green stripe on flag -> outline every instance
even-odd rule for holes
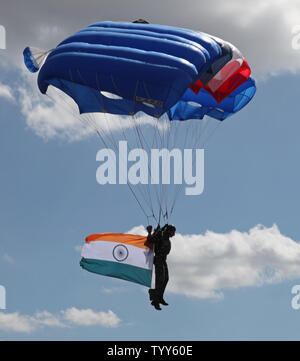
[[[143,285],[147,287],[151,287],[152,270],[142,268],[126,264],[111,261],[86,258],[82,258],[80,262],[80,266],[86,270],[90,272],[99,274],[111,277],[122,279]]]

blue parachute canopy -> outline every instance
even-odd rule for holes
[[[197,95],[190,89],[187,89],[180,101],[167,112],[170,120],[202,119],[206,115],[216,119],[222,121],[240,110],[249,103],[255,94],[256,90],[255,80],[250,77],[247,81],[241,85],[220,103],[217,102],[203,87]]]
[[[39,71],[37,82],[41,94],[48,94],[49,86],[59,89],[73,99],[83,117],[79,119],[93,128],[105,146],[117,150],[120,137],[131,143],[135,141],[145,150],[150,152],[153,146],[160,149],[169,148],[173,145],[177,147],[182,143],[190,149],[197,149],[199,143],[204,145],[211,133],[207,131],[210,125],[217,126],[220,122],[200,119],[206,116],[222,121],[243,108],[253,97],[256,90],[255,81],[250,77],[251,71],[249,64],[238,49],[232,44],[214,36],[187,29],[153,24],[106,21],[90,25],[61,41],[57,47],[47,52],[27,48],[23,51],[25,64],[31,72]],[[168,193],[169,186],[158,182],[158,188],[152,188],[152,182],[142,182],[141,170],[136,182],[130,189],[147,219],[154,217],[158,224],[163,218],[168,224],[168,218],[173,212],[181,186],[174,176],[174,185],[180,187],[174,192]],[[90,113],[108,113],[126,116],[116,117],[97,117]],[[156,121],[142,117],[130,117],[141,112],[160,119]],[[110,122],[119,122],[119,124],[103,124],[106,120]],[[139,186],[149,188],[138,189],[140,194],[134,191]],[[187,122],[173,122],[174,119]],[[197,119],[189,123],[188,119]]]
[[[39,73],[38,84],[41,92],[46,94],[49,84],[57,87],[73,98],[77,104],[81,113],[98,112],[132,115],[141,110],[150,115],[159,117],[179,101],[188,87],[206,72],[216,71],[230,59],[230,49],[207,35],[190,30],[150,24],[102,22],[90,26],[67,38],[54,49],[48,56]]]
[[[23,52],[24,60],[24,62],[28,70],[33,73],[37,72],[39,70],[39,66],[36,60],[33,55],[31,50],[30,47],[26,47]]]
[[[25,65],[30,72],[34,73],[38,71],[39,71],[50,51],[45,51],[37,48],[31,47],[26,47],[23,52],[24,60]]]

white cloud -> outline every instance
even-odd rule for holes
[[[54,315],[47,311],[39,311],[35,313],[35,319],[38,323],[38,324],[42,326],[55,327],[67,327],[59,318],[58,316]]]
[[[174,0],[174,8],[178,9],[172,13],[167,4],[161,8],[160,14],[153,10],[155,6],[144,1],[133,1],[137,8],[142,7],[151,22],[192,28],[218,36],[233,43],[243,52],[253,70],[254,77],[262,78],[287,72],[296,73],[300,71],[300,50],[296,50],[292,44],[296,34],[291,33],[300,22],[300,10],[298,0],[247,0],[240,2],[233,0],[211,0],[209,5],[191,2],[192,6],[184,6],[185,12],[179,10],[183,8],[183,4]],[[96,123],[97,129],[104,133],[118,129],[121,124],[125,128],[133,125],[132,119],[124,120],[117,116],[99,114],[86,116],[79,116],[78,108],[70,98],[54,93],[55,102],[40,94],[37,88],[35,75],[27,73],[20,75],[18,85],[22,84],[22,88],[15,92],[27,125],[38,135],[45,139],[62,138],[69,140],[79,140],[95,134],[91,122]],[[53,0],[49,9],[47,3],[37,8],[32,0],[27,3],[26,10],[28,17],[25,25],[23,16],[20,17],[18,23],[22,24],[22,35],[14,26],[9,27],[9,21],[15,23],[16,19],[7,18],[10,37],[10,44],[0,61],[6,69],[13,70],[14,63],[16,73],[25,67],[21,62],[23,48],[27,45],[37,46],[41,48],[50,49],[56,46],[60,41],[80,28],[94,21],[94,14],[99,4],[93,0],[86,0],[84,15],[78,24],[70,20],[72,16],[82,12],[81,4],[77,3],[68,8],[68,14],[66,18],[65,9],[59,1]],[[120,1],[118,5],[118,14],[122,13],[122,19],[114,15],[114,6],[103,3],[100,21],[109,19],[116,20],[130,20],[132,16],[131,11],[125,3]],[[15,97],[11,88],[6,85],[0,85],[0,95],[8,100],[13,101]],[[17,16],[13,10],[13,0],[4,6],[3,12]],[[139,124],[148,124],[155,121],[149,117],[145,116],[138,119]],[[54,12],[57,16],[49,18],[47,10]],[[29,38],[31,43],[27,44]]]
[[[12,313],[6,313],[0,312],[0,330],[11,332],[31,333],[31,332],[35,331],[38,327],[38,321],[33,317],[24,315],[20,315],[18,312]]]
[[[81,326],[95,326],[112,327],[116,327],[120,324],[120,320],[114,312],[110,310],[107,312],[97,312],[90,309],[84,309],[80,310],[74,307],[73,307],[62,312],[64,319],[74,324]]]
[[[74,248],[75,251],[79,253],[81,252],[82,246],[83,245],[76,245]]]
[[[24,77],[24,88],[18,88],[18,95],[21,112],[26,120],[26,124],[39,136],[47,140],[56,137],[68,140],[78,140],[86,137],[91,134],[93,130],[86,123],[80,122],[78,111],[72,103],[73,101],[68,97],[64,95],[61,95],[61,99],[57,94],[53,94],[53,98],[49,98],[40,94],[36,85],[29,81],[27,77]]]
[[[127,292],[128,290],[128,288],[124,286],[120,286],[118,287],[109,287],[111,288],[102,287],[101,292],[105,294],[111,294]]]
[[[7,85],[1,84],[0,82],[0,97],[4,98],[9,101],[14,102],[15,102],[15,99],[13,95],[12,89]]]
[[[256,78],[265,78],[287,72],[296,73],[300,71],[300,50],[293,48],[293,40],[296,34],[292,33],[295,26],[300,24],[300,10],[298,0],[247,0],[240,2],[233,0],[211,0],[208,5],[187,0],[184,6],[178,0],[173,0],[173,7],[177,11],[171,11],[167,0],[163,6],[159,4],[161,12],[154,11],[155,7],[152,2],[138,1],[133,0],[134,8],[143,10],[150,22],[191,28],[209,33],[218,36],[231,42],[239,48],[247,58]],[[21,64],[23,48],[28,45],[37,46],[41,48],[50,49],[54,47],[63,39],[77,30],[95,21],[94,14],[100,5],[94,0],[87,0],[82,14],[82,4],[78,2],[70,7],[62,7],[58,0],[51,1],[51,7],[44,3],[39,7],[31,0],[26,3],[26,8],[18,14],[14,13],[15,0],[13,0],[4,5],[3,14],[7,14],[7,22],[6,26],[9,31],[10,40],[8,48],[1,60],[1,64],[12,72],[14,63],[16,72],[25,67]],[[87,137],[95,133],[88,121],[96,121],[98,129],[105,132],[119,126],[121,120],[110,115],[97,115],[96,120],[94,115],[80,117],[77,109],[72,100],[54,94],[55,102],[44,96],[40,95],[35,82],[35,76],[29,74],[19,77],[18,85],[23,84],[18,94],[18,103],[29,127],[38,135],[46,139],[58,137],[70,140],[79,140]],[[113,5],[101,4],[101,14],[97,20],[101,21],[109,19],[116,20],[130,21],[133,15],[131,9],[122,1],[118,1]],[[11,88],[6,85],[0,85],[0,95],[10,101],[15,98]],[[152,122],[150,117],[143,117],[138,120],[139,124]],[[78,13],[83,15],[79,23],[72,21]],[[17,22],[22,28],[21,34],[15,26],[9,26],[10,22],[13,24]],[[122,119],[122,126],[127,127],[132,125],[132,121],[128,123]],[[56,15],[49,18],[48,11]],[[68,110],[71,103],[74,113]],[[22,15],[23,11],[27,14],[26,18]]]
[[[48,96],[40,94],[39,90],[36,84],[36,77],[26,72],[18,70],[23,86],[16,89],[17,98],[20,110],[26,121],[27,126],[39,136],[47,140],[55,138],[59,138],[70,141],[77,141],[95,135],[97,131],[100,135],[99,139],[103,145],[114,148],[116,140],[129,137],[123,132],[127,129],[135,129],[136,124],[140,125],[152,125],[155,132],[158,129],[164,132],[169,125],[166,116],[162,122],[145,114],[138,113],[135,118],[110,114],[94,113],[89,113],[80,115],[77,105],[71,98],[59,90],[50,86],[47,92]],[[113,137],[113,132],[119,132]],[[135,135],[132,131],[131,135]]]
[[[225,234],[220,234],[210,231],[203,234],[183,235],[178,232],[172,241],[172,249],[168,259],[170,278],[167,291],[182,295],[201,298],[223,298],[223,290],[254,286],[262,286],[268,284],[273,284],[295,279],[300,277],[300,244],[292,239],[281,234],[276,224],[269,228],[258,225],[246,232],[235,230]],[[128,233],[145,234],[144,226],[132,228]]]
[[[47,311],[38,311],[32,316],[26,315],[22,315],[18,312],[10,313],[0,312],[0,331],[23,333],[33,333],[44,327],[57,327],[62,328],[71,327],[72,325],[79,326],[90,326],[113,327],[119,326],[121,321],[114,312],[110,310],[107,312],[99,312],[88,309],[81,310],[73,307],[66,310],[62,311],[57,315],[51,313]]]
[[[136,226],[132,228],[128,231],[125,233],[129,234],[140,235],[146,236],[147,234],[147,232],[144,226],[140,225],[141,226]]]
[[[246,0],[242,1],[232,0],[212,0],[208,3],[189,0],[184,1],[175,0],[162,2],[157,0],[150,2],[143,0],[131,0],[131,6],[122,0],[116,0],[113,4],[109,2],[99,2],[95,0],[85,0],[84,5],[80,2],[67,1],[64,7],[59,0],[54,0],[48,4],[43,2],[40,6],[36,6],[36,1],[30,0],[26,1],[26,6],[22,5],[16,0],[12,0],[3,5],[2,11],[6,21],[5,25],[9,35],[7,53],[11,61],[20,62],[22,49],[28,45],[34,46],[45,49],[50,49],[56,46],[60,41],[81,28],[96,21],[112,20],[117,21],[131,21],[139,14],[143,13],[151,23],[164,24],[191,28],[218,36],[233,43],[239,47],[255,70],[256,75],[264,76],[287,71],[300,71],[300,57],[299,52],[293,50],[291,45],[292,37],[292,28],[300,22],[300,9],[298,0]],[[16,13],[16,5],[20,11]],[[100,14],[95,19],[95,13]],[[20,27],[14,27],[17,22]],[[160,12],[155,11],[159,6]],[[23,28],[21,34],[19,28]],[[68,3],[73,5],[67,7]],[[134,14],[131,9],[135,9]],[[53,15],[49,17],[49,13]]]
[[[15,260],[9,255],[6,253],[4,253],[2,257],[4,261],[10,264],[15,264]]]
[[[263,77],[275,75],[286,72],[297,73],[300,69],[300,55],[299,51],[295,51],[292,46],[292,30],[294,26],[300,23],[300,13],[299,2],[296,0],[269,0],[259,1],[247,0],[242,2],[238,2],[233,0],[226,1],[212,0],[212,6],[219,19],[219,24],[216,26],[221,36],[223,32],[225,38],[238,46],[248,60],[255,77]]]
[[[286,280],[298,278],[300,274],[300,244],[281,234],[277,226],[267,227],[257,226],[245,232],[234,230],[226,234],[219,234],[209,231],[202,235],[185,235],[177,234],[173,242],[173,251],[170,255],[170,265],[171,279],[169,291],[196,297],[204,298],[208,297],[219,298],[223,296],[222,290],[250,286],[260,286],[266,284],[278,283]]]

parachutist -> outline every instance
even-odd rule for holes
[[[157,227],[152,233],[152,226],[147,226],[147,231],[148,233],[147,240],[144,244],[150,247],[154,245],[154,250],[155,254],[154,258],[155,272],[155,289],[149,289],[149,294],[151,303],[157,310],[161,310],[159,304],[167,306],[168,304],[163,297],[169,278],[168,268],[166,260],[167,260],[167,256],[170,252],[171,246],[170,238],[174,236],[176,231],[175,226],[166,224],[163,228]]]

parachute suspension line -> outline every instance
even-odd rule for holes
[[[69,113],[76,119],[86,127],[86,124],[83,119],[84,119],[85,119],[88,124],[88,126],[98,133],[98,134],[101,139],[101,135],[99,132],[97,128],[93,123],[91,119],[88,118],[90,117],[85,117],[83,118],[82,115],[78,115],[78,112],[74,110],[70,103],[67,102],[65,96],[62,96],[61,92],[58,91],[56,87],[51,87],[51,89],[55,90],[56,93],[58,97],[64,104],[65,105],[62,104],[65,110]],[[46,95],[54,104],[57,102],[52,96],[47,93]],[[102,141],[105,146],[105,142],[103,138]]]
[[[143,133],[138,124],[138,122],[136,122],[137,130],[141,145],[143,149],[145,149],[141,138],[143,138],[145,142],[146,145],[147,143],[148,151],[151,158],[151,149],[148,144],[145,138]],[[157,187],[152,187],[153,192],[156,198],[157,203],[159,207],[159,214],[161,213],[162,209],[161,201],[158,192]],[[152,175],[152,171],[151,167],[148,161],[148,168],[150,176],[150,182],[152,185],[152,179],[153,179]],[[151,197],[150,184],[148,184],[148,188],[150,197],[150,201],[151,201]],[[151,203],[152,205],[152,202]]]
[[[170,122],[170,131],[172,134],[171,139],[172,137],[172,141],[173,139],[171,147],[173,149],[175,146],[176,139],[178,139],[178,132],[180,128],[180,126],[179,126],[181,122],[179,121],[174,121]],[[171,200],[173,200],[175,196],[175,188],[174,190],[174,194],[170,196]],[[172,215],[172,211],[170,209],[170,216]]]
[[[112,146],[117,150],[117,145],[110,128],[107,125],[107,131],[105,132],[102,131],[103,134],[101,136],[101,128],[97,126],[97,122],[95,118],[92,113],[88,115],[86,115],[87,119],[94,125],[94,128],[96,132],[100,137],[106,148],[109,148],[106,142],[104,140],[105,136],[104,132],[111,139],[110,141]],[[101,111],[104,116],[104,119],[106,124],[106,126],[108,122],[106,116],[106,111],[104,107],[103,95],[102,94],[100,90],[99,82],[98,73],[96,73],[96,81],[98,90],[101,96],[100,98],[100,102],[98,98],[94,93],[92,93],[95,98],[100,105]],[[79,70],[78,68],[77,72],[83,83],[87,86],[87,85],[84,79]],[[73,84],[73,80],[71,78],[72,82]]]
[[[147,150],[145,149],[145,145],[146,145],[148,149],[148,153],[151,154],[150,150],[151,150],[139,124],[137,120],[135,115],[134,114],[133,118],[136,134],[137,140],[140,144],[140,145],[145,151],[147,154]],[[151,205],[152,213],[154,213],[153,208],[151,197],[150,187],[149,183],[147,187],[149,197],[149,201]],[[147,162],[148,166],[148,170],[150,175],[150,179],[152,179],[151,171],[151,167],[149,166],[149,162]],[[159,203],[158,195],[156,189],[155,192],[158,202]]]
[[[136,132],[136,138],[140,145],[145,151],[147,154],[147,151],[146,146],[148,149],[148,153],[150,153],[150,148],[148,143],[144,135],[141,127],[134,113],[133,117],[135,130]],[[146,190],[148,191],[149,201],[150,206],[151,206],[152,213],[154,216],[153,204],[152,204],[150,188],[149,182],[146,186]],[[158,195],[156,188],[154,186],[155,195],[160,209],[159,216],[160,218],[161,208],[161,202]],[[151,98],[144,82],[143,83],[145,91],[146,94],[149,99]],[[147,162],[148,166],[148,170],[150,175],[151,180],[152,180],[151,167],[149,166],[149,162]],[[135,102],[136,96],[135,95],[133,101],[135,105]],[[136,88],[137,90],[137,85]]]
[[[142,209],[144,214],[146,214],[146,213],[136,193],[131,185],[129,183],[127,178],[127,184],[134,197]],[[137,189],[144,200],[147,206],[149,207],[152,214],[153,216],[153,210],[149,205],[143,193],[142,188],[137,187]],[[122,95],[117,87],[113,77],[111,74],[111,80],[117,94],[117,95],[122,96]],[[124,131],[124,127],[120,124],[120,120],[119,122],[120,128],[126,140],[128,140]],[[148,214],[147,217],[149,217]],[[128,146],[128,141],[127,144]],[[130,149],[130,146],[129,147]]]
[[[173,142],[171,142],[172,140],[172,125],[169,119],[165,113],[162,120],[164,123],[163,130],[164,128],[164,134],[167,138],[167,144],[166,149],[170,150],[174,149],[175,145],[175,138],[173,138]],[[167,188],[167,185],[165,185],[164,197],[165,205],[165,211],[164,215],[165,223],[169,223],[169,209],[168,211],[169,199],[170,193]],[[165,101],[166,101],[169,96],[171,90],[171,86],[169,86]],[[174,188],[175,186],[175,172],[172,172],[174,173],[174,180],[173,178],[174,184]],[[175,162],[174,164],[174,171],[175,171]]]
[[[104,113],[106,113],[105,106],[104,108],[104,103],[103,96],[100,90],[101,88],[100,89],[99,76],[97,71],[96,73],[96,79],[97,89],[101,95],[101,103],[102,107],[101,111]]]
[[[86,116],[87,122],[89,126],[97,132],[97,128],[93,125],[88,116]],[[72,72],[70,67],[69,69],[69,72],[71,83],[72,84],[74,84]],[[75,94],[74,90],[74,86],[72,85],[73,93]],[[72,98],[74,99],[73,96]],[[83,121],[82,122],[83,124]]]
[[[137,80],[136,83],[134,92],[133,97],[133,108],[131,113],[129,114],[133,117],[132,118],[134,125],[134,130],[135,128],[137,142],[139,141],[141,148],[147,152],[145,149],[143,142],[142,143],[140,132],[141,132],[139,128],[138,123],[136,120],[135,113],[136,97],[137,91],[139,84],[139,80]],[[146,187],[146,190],[145,195],[148,196],[148,205],[151,210],[153,216],[154,212],[152,202],[151,200],[150,187],[149,183],[147,183],[145,189]],[[145,156],[144,157],[144,161],[146,161]],[[143,187],[141,184],[141,191]],[[149,166],[148,164],[148,168],[150,172]]]
[[[87,126],[86,125],[82,118],[72,107],[65,99],[57,90],[55,87],[53,87],[61,100],[67,105],[69,109],[68,109],[65,107],[64,107],[66,111],[76,118],[78,120],[85,126]],[[104,139],[99,131],[95,125],[92,120],[87,117],[85,119],[90,127],[97,133],[99,137],[102,141],[105,147],[106,146],[107,147],[106,143]],[[47,97],[52,100],[53,103],[56,103],[56,101],[53,97],[48,94],[46,94]]]
[[[217,124],[207,136],[203,140],[203,135],[205,134],[208,129],[208,125],[210,122],[206,119],[205,118],[206,121],[204,127],[202,121],[195,120],[195,133],[198,134],[198,137],[194,139],[194,147],[192,148],[196,149],[198,145],[199,147],[200,145],[200,149],[204,149],[210,139],[220,127],[220,126],[222,122],[220,121],[219,120]],[[175,196],[175,197],[171,210],[171,215],[173,212],[176,204],[180,194],[183,187],[183,185],[181,185]],[[192,163],[192,169],[193,169],[195,165],[196,160],[193,156]],[[198,123],[200,123],[200,126],[198,128],[198,132],[196,132],[197,124]]]
[[[145,189],[146,187],[145,193],[145,197],[147,196],[148,198],[148,205],[150,208],[153,216],[154,213],[153,206],[151,199],[150,187],[149,184],[145,184]],[[134,115],[132,118],[135,125],[134,126],[136,142],[144,149],[143,143],[142,143],[138,128],[138,126],[136,123]],[[143,185],[140,186],[141,190],[143,189]],[[148,166],[149,171],[150,171],[149,167],[149,163]],[[145,157],[144,155],[144,159],[145,161]],[[147,202],[145,198],[144,199]],[[139,190],[139,187],[138,188]]]
[[[210,139],[216,132],[220,127],[220,126],[222,123],[222,121],[218,121],[217,125],[214,128],[211,132],[206,138],[203,142],[202,144],[202,148],[204,148],[207,144]]]
[[[189,146],[189,149],[196,149],[200,136],[198,138],[197,136],[198,132],[195,130],[197,130],[198,120],[193,126],[193,122],[194,121],[190,120],[191,124],[187,124],[183,125],[188,128],[187,129],[185,133],[183,148],[184,150],[187,144],[187,139],[191,139],[190,138],[194,139],[194,143],[193,141],[190,148]],[[175,191],[173,198],[173,202],[171,207],[170,210],[170,215],[172,215],[174,211],[176,205],[184,185],[183,184],[183,183],[179,185]],[[195,162],[195,158],[193,156],[192,161],[192,170]],[[200,126],[202,129],[202,122],[200,122]],[[189,134],[192,133],[192,135]]]
[[[137,202],[140,208],[147,219],[147,222],[149,217],[147,214],[141,203],[133,190],[131,185],[130,185],[127,180],[127,184],[130,190]],[[96,131],[96,132],[101,139],[104,144],[106,148],[109,148],[108,143],[107,145],[104,139],[104,135],[103,137],[97,128]],[[115,143],[115,147],[117,150],[117,146]],[[105,117],[105,114],[104,115]]]
[[[152,147],[154,147],[154,142],[155,144],[157,149],[163,149],[164,147],[164,125],[156,119],[156,121],[154,124],[154,134],[153,138]],[[163,192],[163,186],[161,183],[159,186],[155,188],[157,194],[161,194],[157,196],[159,200],[159,218],[164,217],[164,208],[162,204],[163,202],[163,194],[167,194],[167,192]],[[160,224],[160,219],[159,222]]]
[[[142,140],[142,136],[143,137],[145,144],[148,145],[142,131],[136,118],[134,108],[133,109],[132,118],[134,123],[134,127],[136,135],[136,138],[139,143],[141,147],[146,153],[147,155],[147,149],[146,151],[145,146]],[[148,196],[149,201],[149,206],[154,217],[154,211],[152,202],[151,197],[150,186],[149,182],[147,182],[146,187],[146,193]],[[133,104],[135,108],[136,100],[136,93],[138,88],[139,82],[139,80],[137,80],[133,101]],[[148,170],[151,178],[151,169],[149,165],[149,163],[147,160]],[[145,156],[144,157],[144,161],[146,161]]]
[[[99,129],[96,125],[96,121],[92,119],[87,117],[90,122],[88,122],[94,124],[93,128],[102,141],[106,148],[109,148],[105,140],[104,139],[104,135],[101,135],[101,133]],[[143,213],[147,218],[148,216],[142,205],[131,186],[127,179],[127,184],[130,190],[140,207]],[[116,152],[118,148],[118,146],[116,143],[116,141],[113,136],[111,130],[109,126],[107,126],[107,131],[108,129],[107,135],[110,135],[112,145],[114,145]],[[87,87],[87,85],[80,72],[78,68],[77,70],[79,75],[83,82]],[[71,68],[69,71],[72,84],[73,84]],[[98,90],[102,96],[101,98],[102,100],[102,110],[103,108],[103,100],[102,98],[103,96],[99,88]],[[103,113],[107,124],[106,112],[104,111]],[[99,102],[98,96],[97,98],[94,93],[93,93],[97,101]],[[99,83],[99,82],[99,78],[98,81],[97,88]]]
[[[174,209],[178,196],[180,193],[183,187],[183,182],[177,187],[177,191],[175,188],[175,193],[173,197],[173,203],[171,207],[170,215],[172,215]],[[186,125],[188,129],[185,132],[183,147],[182,149],[185,150],[187,143],[188,136],[189,134],[190,126]]]
[[[143,194],[143,190],[142,185],[141,187],[137,187],[137,189],[141,195],[145,202],[149,208],[153,216],[153,213],[154,215],[153,208],[151,202],[151,196],[150,196],[148,201],[146,200],[147,194]],[[136,86],[135,89],[133,103],[133,108],[130,110],[129,108],[128,111],[129,115],[131,115],[133,120],[136,118],[134,118],[135,110],[135,104],[136,94],[138,86],[139,81],[137,80]],[[111,73],[111,76],[112,84],[115,90],[116,94],[122,97],[122,95],[118,88],[114,79],[113,75]],[[137,128],[136,123],[134,128],[137,132]],[[123,135],[126,137],[125,133],[123,131]],[[141,142],[141,146],[143,149],[143,146]],[[134,192],[133,188],[132,187],[132,192]],[[123,128],[122,126],[121,129]],[[135,195],[137,198],[136,194]],[[150,203],[149,201],[150,199]]]
[[[132,111],[130,115],[134,116],[135,112],[136,98],[137,91],[139,83],[139,79],[138,81],[137,79],[135,89],[133,97],[133,107]]]
[[[152,217],[150,216],[148,216],[141,204],[132,188],[130,184],[127,182],[128,185],[133,195],[140,207],[147,219],[148,222],[148,217]],[[154,218],[156,217],[153,214]]]
[[[25,65],[30,72],[35,73],[40,70],[41,67],[46,59],[48,55],[53,49],[47,50],[43,50],[33,47],[26,47],[23,52]]]
[[[142,143],[141,138],[138,127],[138,125],[136,121],[135,116],[132,116],[133,121],[134,125],[135,135],[137,144],[139,144],[144,150],[144,147]],[[153,208],[153,206],[151,200],[151,196],[149,188],[149,184],[146,184],[146,195],[147,193],[149,203],[151,208],[152,214],[154,213]],[[145,162],[145,155],[144,155],[143,158]],[[149,169],[149,164],[148,167]]]
[[[67,109],[67,107],[63,105],[62,105],[67,112],[69,113],[86,127],[86,125],[83,121],[83,120],[74,110],[58,92],[57,93],[58,95],[61,100],[67,105],[69,109]],[[46,93],[45,95],[51,100],[54,104],[58,102],[50,95]],[[56,89],[54,86],[53,89]],[[89,126],[91,126],[90,124]]]
[[[163,119],[162,120],[163,124],[164,138],[164,145],[167,150],[170,150],[170,146],[171,132],[170,122],[165,118]],[[169,190],[168,192],[168,187],[166,184],[162,184],[162,202],[164,202],[164,208],[163,206],[164,212],[163,216],[164,218],[164,222],[167,223],[168,223],[168,196],[170,192]],[[171,187],[169,185],[169,187],[171,191]]]
[[[54,48],[46,51],[40,51],[42,52],[38,54],[40,55],[35,56],[35,58],[36,62],[40,65],[45,59],[45,58],[48,54],[54,50]]]
[[[141,195],[145,202],[147,204],[150,209],[152,216],[153,214],[153,209],[151,201],[151,197],[149,197],[149,204],[147,203],[147,199],[146,198],[147,194],[143,194],[142,189],[142,187],[137,187],[137,189]],[[119,119],[119,122],[120,128],[125,139],[127,140],[127,138],[126,134],[124,130],[124,128],[121,124]],[[127,147],[128,146],[130,152],[132,150],[130,145],[128,141],[127,143]],[[149,205],[150,204],[150,207]]]
[[[154,124],[154,129],[155,133],[153,138],[153,142],[152,147],[154,143],[155,140],[156,148],[161,149],[163,145],[163,140],[161,132],[163,130],[159,129],[160,124],[158,120],[157,118]],[[155,187],[156,194],[157,194],[159,209],[159,225],[160,223],[161,217],[163,213],[162,205],[160,199],[161,201],[161,193],[159,185],[158,187]],[[160,196],[159,194],[160,192]]]
[[[167,193],[166,190],[163,193],[163,185],[161,182],[159,189],[160,187],[160,195],[158,200],[159,208],[159,223],[162,215],[164,218],[163,205],[163,195]],[[164,144],[165,144],[165,136],[164,127],[162,127],[163,134],[161,137],[161,133],[159,130],[158,133],[159,134],[161,141],[161,143],[159,148],[162,149]],[[148,89],[146,85],[145,81],[143,81],[143,86],[147,97],[150,99],[152,98]],[[159,113],[154,117],[157,119],[156,124],[157,127],[158,125],[158,120],[161,116],[161,113]],[[166,98],[167,100],[170,90],[170,86],[169,89],[167,93],[166,94]]]

